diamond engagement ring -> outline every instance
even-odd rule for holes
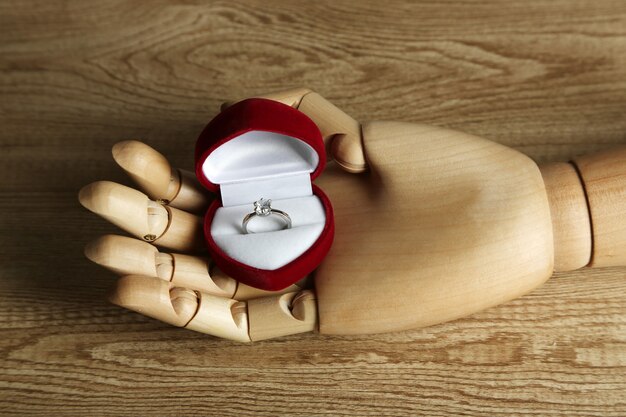
[[[245,216],[242,222],[242,226],[244,234],[248,234],[249,232],[247,228],[248,223],[252,218],[256,216],[261,217],[266,217],[272,215],[276,215],[280,217],[285,223],[285,227],[280,230],[287,229],[291,229],[292,223],[290,216],[286,213],[280,210],[273,209],[271,206],[271,199],[266,199],[262,198],[254,202],[254,211],[250,213]]]

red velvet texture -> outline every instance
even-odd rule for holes
[[[319,154],[319,164],[311,175],[312,180],[321,174],[326,162],[325,148],[320,131],[313,121],[301,112],[289,106],[268,99],[248,99],[230,106],[214,118],[204,129],[196,143],[195,158],[196,175],[201,183],[212,192],[219,192],[219,185],[211,183],[202,173],[202,165],[210,153],[226,142],[249,131],[268,131],[300,139],[310,145]],[[216,199],[208,209],[204,219],[204,232],[209,251],[215,264],[226,274],[247,285],[265,290],[275,291],[283,289],[300,280],[313,271],[324,259],[331,247],[334,236],[334,217],[331,202],[319,187],[313,184],[313,192],[321,201],[325,209],[326,223],[322,232],[316,242],[303,254],[291,262],[276,270],[258,269],[242,263],[230,257],[217,246],[211,234],[211,226],[215,212],[222,204],[220,199]]]

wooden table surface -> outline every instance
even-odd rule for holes
[[[394,1],[214,1],[4,1],[0,1],[0,260],[0,414],[7,415],[289,415],[510,415],[626,416],[626,268],[587,270],[557,275],[532,294],[465,319],[425,329],[399,333],[357,337],[302,335],[245,345],[175,328],[108,304],[103,298],[115,277],[85,260],[81,248],[92,238],[117,229],[79,207],[76,196],[80,186],[102,178],[130,184],[111,159],[110,146],[123,139],[141,139],[167,154],[177,166],[191,168],[194,139],[224,100],[300,86],[312,87],[359,120],[384,119],[421,122],[460,129],[515,147],[538,161],[563,159],[626,142],[626,1],[495,1],[398,2]]]

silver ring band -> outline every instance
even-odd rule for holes
[[[289,215],[281,210],[273,209],[271,206],[271,199],[266,200],[262,198],[254,202],[254,211],[248,214],[243,218],[242,225],[243,233],[248,234],[249,232],[247,226],[250,220],[255,217],[267,217],[271,215],[276,215],[280,217],[284,221],[285,225],[281,230],[288,229],[292,228],[292,221]]]

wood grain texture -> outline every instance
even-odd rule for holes
[[[294,2],[276,0],[231,2],[159,1],[0,1],[0,212],[0,414],[9,415],[322,415],[546,415],[624,416],[626,405],[626,268],[610,268],[559,274],[530,295],[464,319],[418,331],[351,337],[301,335],[242,346],[169,326],[106,304],[103,297],[114,280],[112,275],[83,259],[82,246],[97,235],[118,230],[79,207],[75,194],[85,183],[105,179],[131,184],[112,162],[110,148],[117,140],[141,139],[165,154],[177,167],[192,168],[194,139],[223,101],[299,86],[311,87],[358,120],[392,120],[428,123],[465,131],[517,148],[540,162],[564,159],[626,142],[626,4],[621,1],[574,1],[482,2],[336,1]]]

